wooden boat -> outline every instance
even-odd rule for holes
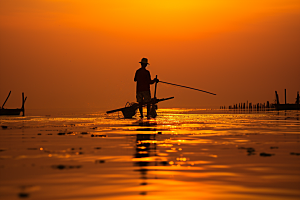
[[[1,108],[0,111],[0,115],[20,115],[21,112],[24,112],[24,109],[20,108],[22,109],[5,109]]]
[[[135,115],[137,110],[139,107],[139,103],[134,103],[136,102],[131,103],[127,102],[125,106],[125,107],[113,110],[112,110],[105,112],[108,114],[116,112],[121,111],[125,119],[130,119]],[[155,118],[157,114],[156,113],[157,105],[155,105],[159,102],[172,99],[175,97],[173,97],[158,99],[155,97],[156,98],[152,98],[150,102],[150,114],[152,118]],[[144,108],[147,104],[148,103],[143,103],[142,105]]]
[[[286,101],[286,89],[285,91],[285,104],[281,104],[279,103],[279,99],[277,91],[275,91],[276,99],[276,104],[274,104],[276,110],[300,110],[299,97],[299,92],[297,92],[297,95],[295,104],[287,104]]]
[[[10,91],[5,101],[2,106],[1,108],[0,106],[0,115],[20,115],[21,111],[23,116],[25,115],[25,112],[24,105],[27,98],[26,96],[24,99],[24,93],[22,93],[22,107],[20,108],[12,109],[8,109],[4,108],[4,106],[9,97],[11,93],[11,91]]]
[[[276,104],[274,105],[276,110],[300,110],[300,105],[298,104]]]
[[[108,114],[121,111],[125,119],[131,119],[136,113],[136,112],[140,105],[139,103],[133,102],[131,103],[127,102],[125,106],[125,107],[113,110],[107,111],[106,113]],[[154,98],[151,99],[150,104],[150,113],[149,113],[152,118],[155,118],[157,115],[156,111],[157,109],[157,103],[163,101],[173,99],[174,97],[165,98],[159,99],[156,98],[157,82],[155,83]],[[142,103],[143,108],[144,107],[147,106],[147,103]],[[156,77],[157,79],[157,74]]]

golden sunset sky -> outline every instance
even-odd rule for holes
[[[275,90],[279,91],[281,103],[284,103],[284,89],[287,88],[287,101],[293,104],[300,86],[300,0],[147,0],[141,1],[133,0],[9,0],[0,2],[0,107],[11,89],[12,94],[5,108],[21,107],[21,92],[25,92],[28,97],[25,108],[84,108],[91,107],[106,110],[124,106],[127,101],[135,101],[135,83],[133,79],[142,57],[148,58],[150,64],[148,68],[153,78],[157,75],[160,80],[189,86],[216,93],[216,96],[158,83],[158,98],[175,96],[174,100],[162,103],[160,107],[177,107],[218,108],[219,106],[248,101],[254,103],[269,101],[273,103]]]

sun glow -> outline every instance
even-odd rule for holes
[[[115,0],[106,2],[90,1],[81,21],[110,34],[126,37],[143,38],[143,37],[166,38],[193,38],[218,32],[229,31],[241,28],[241,23],[247,21],[251,21],[257,18],[278,12],[285,12],[279,6],[283,3],[279,1],[256,1],[248,2],[233,0],[226,1],[220,0],[203,1],[195,0],[170,0],[134,1],[136,0],[126,1]],[[285,7],[286,10],[299,9],[299,6],[289,5]]]
[[[246,26],[256,20],[269,16],[289,12],[299,12],[300,6],[298,2],[294,0],[279,1],[261,0],[246,1],[232,0],[212,0],[208,1],[198,0],[147,0],[143,1],[131,0],[126,1],[120,0],[103,1],[89,0],[84,2],[77,0],[74,1],[64,0],[58,1],[45,1],[38,3],[31,2],[30,6],[26,6],[27,10],[21,5],[14,7],[8,3],[3,4],[1,21],[4,26],[12,27],[17,26],[26,29],[37,29],[37,27],[44,29],[55,29],[63,27],[76,27],[85,30],[96,30],[104,34],[116,37],[142,39],[148,38],[175,39],[193,39],[218,33],[238,30]]]
[[[190,108],[214,108],[247,100],[254,102],[272,101],[274,91],[284,87],[288,88],[288,101],[293,102],[297,91],[299,66],[300,0],[294,0],[146,0],[142,1],[132,0],[14,0],[0,2],[0,43],[1,76],[1,86],[0,99],[5,99],[9,91],[17,89],[33,95],[27,105],[31,108],[39,107],[44,108],[99,108],[109,110],[124,106],[127,101],[135,101],[135,84],[132,77],[142,57],[149,57],[151,65],[149,69],[153,77],[157,74],[159,79],[210,91],[219,94],[215,97],[176,87],[158,84],[158,98],[174,96],[174,100],[159,104],[159,115],[168,112],[164,121],[165,128],[178,135],[176,127],[180,122],[182,114],[189,112],[188,118],[198,111]],[[19,99],[11,97],[6,106],[19,107]],[[228,124],[210,125],[211,128],[227,128]],[[199,116],[199,120],[202,124],[210,122]],[[268,84],[268,93],[260,86]],[[186,109],[160,109],[164,107],[174,107]],[[260,88],[250,93],[248,88]],[[195,128],[191,123],[189,128],[187,132]],[[278,76],[284,83],[278,82]],[[98,114],[89,116],[95,118]],[[205,129],[201,134],[207,134]]]

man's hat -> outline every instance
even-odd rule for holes
[[[142,61],[138,63],[148,64],[151,65],[148,63],[148,59],[147,58],[143,58],[140,60]]]

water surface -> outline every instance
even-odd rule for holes
[[[300,130],[299,111],[238,112],[219,110],[173,109],[160,109],[158,117],[154,120],[122,119],[119,114],[107,115],[100,111],[90,112],[60,112],[36,115],[34,111],[28,111],[28,116],[9,117],[5,116],[0,116],[0,175],[0,195],[1,199],[112,199],[273,199],[299,199],[300,193]]]

